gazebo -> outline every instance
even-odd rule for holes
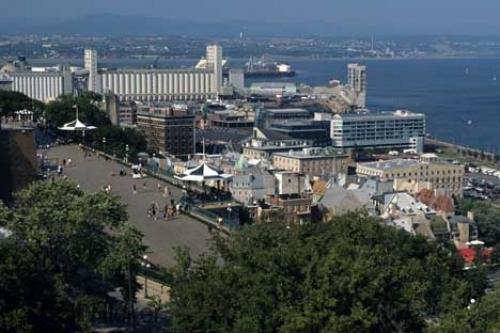
[[[61,127],[59,127],[59,130],[68,131],[81,131],[82,133],[82,137],[84,137],[85,133],[85,131],[91,130],[95,130],[97,128],[94,126],[89,126],[80,121],[78,117],[78,108],[79,107],[75,106],[74,107],[76,110],[76,119],[70,122],[66,123]]]
[[[193,168],[187,170],[184,174],[176,175],[175,178],[183,181],[204,183],[207,181],[217,181],[217,182],[229,180],[233,176],[230,174],[226,174],[219,170],[218,170],[211,166],[204,160],[201,164]]]
[[[185,172],[174,176],[175,178],[184,182],[192,182],[201,183],[204,195],[206,190],[205,185],[207,181],[216,182],[216,187],[219,192],[220,190],[220,185],[221,181],[227,181],[231,179],[233,175],[231,174],[226,174],[212,166],[210,166],[206,160],[205,147],[205,141],[203,138],[203,149],[202,160],[201,164],[195,167],[189,169]]]

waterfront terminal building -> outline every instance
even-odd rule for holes
[[[423,152],[423,143],[426,131],[426,118],[424,114],[398,110],[393,112],[369,112],[369,111],[338,114],[333,117],[331,121],[331,133],[332,145],[337,148],[350,149],[362,148],[407,149],[411,149],[418,153]]]

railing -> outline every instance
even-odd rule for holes
[[[184,183],[180,180],[175,178],[172,174],[165,170],[155,167],[149,166],[143,167],[143,171],[150,176],[164,181],[176,187],[183,189],[185,192],[183,198],[181,198],[181,203],[184,213],[193,217],[212,227],[217,228],[226,233],[240,229],[239,218],[225,218],[209,210],[201,208],[195,203],[191,202],[187,196],[187,189]],[[127,167],[131,167],[131,163],[127,163],[123,159],[95,150],[99,155],[114,161]],[[189,188],[197,190],[200,192],[204,191],[203,187],[194,184],[190,184]],[[83,149],[94,151],[94,149],[83,145]],[[218,224],[222,221],[222,225]]]

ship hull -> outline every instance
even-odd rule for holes
[[[293,77],[296,75],[295,71],[286,72],[270,71],[254,71],[250,72],[244,72],[245,78],[266,78]]]

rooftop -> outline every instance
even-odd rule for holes
[[[359,165],[364,167],[376,169],[380,170],[384,170],[388,169],[405,167],[412,166],[419,164],[419,160],[409,159],[393,159],[389,160],[385,160],[383,161],[371,162],[359,163]]]
[[[267,114],[268,113],[277,114],[298,113],[296,114],[305,113],[309,114],[309,111],[305,110],[307,109],[297,108],[287,108],[283,109],[266,109]]]
[[[338,157],[342,158],[347,156],[347,155],[339,153],[330,149],[326,149],[315,147],[308,147],[301,150],[294,150],[296,151],[290,150],[289,152],[275,153],[276,156],[280,156],[289,158],[304,159],[323,159],[321,158],[328,159]]]
[[[403,118],[410,117],[425,117],[424,113],[417,113],[406,110],[386,111],[372,111],[367,110],[360,112],[353,112],[338,114],[333,117],[335,119],[348,119],[371,118],[397,117]]]
[[[431,155],[429,154],[422,155],[420,160],[414,159],[405,159],[401,158],[371,162],[358,163],[358,165],[369,168],[380,170],[386,170],[396,168],[401,168],[418,165],[423,163],[424,164],[431,164],[438,165],[436,164],[447,165],[454,165],[446,160],[444,160],[429,158],[436,155],[429,156]]]

